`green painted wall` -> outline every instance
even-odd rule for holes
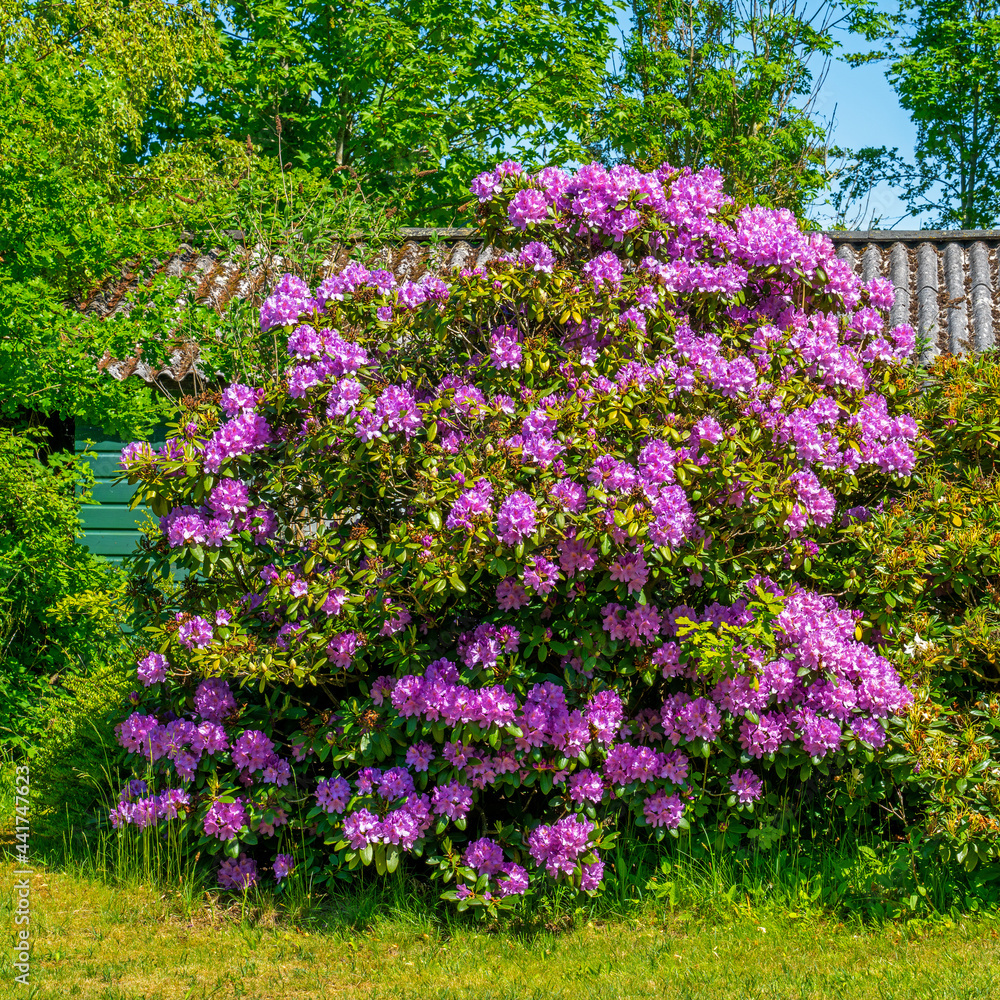
[[[119,463],[121,450],[127,442],[119,438],[111,436],[104,430],[77,422],[75,433],[75,452],[80,453],[87,449],[97,456],[87,459],[95,478],[93,497],[95,504],[85,504],[80,511],[84,534],[83,543],[94,553],[117,563],[133,550],[139,536],[138,525],[145,520],[149,509],[145,506],[130,510],[128,505],[135,489],[126,483],[114,484],[113,480],[120,470]],[[164,435],[162,430],[154,435],[154,444],[162,444]],[[87,447],[88,440],[94,443]]]

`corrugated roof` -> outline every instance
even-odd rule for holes
[[[237,299],[258,307],[279,278],[288,268],[285,258],[258,245],[231,256],[219,248],[203,249],[183,242],[169,258],[125,270],[93,291],[78,307],[86,314],[102,320],[129,312],[141,287],[150,288],[159,277],[183,277],[190,281],[195,301],[220,311]],[[398,280],[418,281],[425,274],[478,265],[496,255],[495,250],[476,241],[474,229],[401,229],[402,245],[382,247],[368,263],[391,271]],[[198,368],[198,344],[180,338],[171,346],[169,366],[154,370],[139,357],[115,359],[106,354],[97,367],[120,381],[134,375],[151,384],[162,385],[205,376]],[[348,263],[356,249],[364,256],[364,244],[337,246],[319,268],[319,279],[338,272]],[[235,231],[225,234],[240,243],[243,233]]]
[[[865,282],[878,275],[890,278],[897,296],[889,318],[890,324],[907,323],[930,342],[920,355],[923,362],[942,352],[982,351],[995,345],[1000,330],[1000,231],[835,231],[827,233],[840,256]],[[287,267],[284,258],[257,245],[231,256],[219,249],[199,249],[194,242],[187,242],[168,258],[141,268],[126,270],[100,287],[80,306],[86,314],[105,319],[130,309],[130,295],[162,275],[185,277],[193,284],[195,300],[220,310],[236,299],[259,305]],[[402,244],[383,248],[375,255],[375,264],[391,271],[400,280],[418,280],[425,274],[478,265],[495,256],[496,250],[479,242],[474,229],[401,229]],[[198,347],[192,341],[178,341],[171,351],[171,364],[165,369],[155,372],[138,357],[118,361],[105,356],[98,366],[119,380],[135,375],[154,385],[167,380],[177,383],[198,373]],[[320,277],[341,271],[360,244],[337,246],[320,268]],[[226,235],[242,243],[243,234],[235,231]]]
[[[838,256],[866,281],[879,275],[890,279],[897,295],[889,317],[890,325],[909,323],[920,337],[929,341],[919,356],[925,362],[942,352],[957,353],[987,350],[995,345],[1000,327],[1000,306],[998,268],[999,231],[955,231],[882,232],[829,232]]]

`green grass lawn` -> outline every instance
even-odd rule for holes
[[[14,983],[15,862],[11,861],[13,800],[9,766],[0,769],[0,923],[5,935],[0,955],[0,998],[99,998],[103,1000],[206,1000],[210,998],[470,998],[573,998],[663,997],[699,1000],[799,1000],[1000,998],[1000,910],[991,881],[960,892],[949,876],[913,883],[904,854],[865,847],[842,851],[804,847],[748,859],[718,858],[709,863],[673,859],[648,846],[617,847],[608,857],[608,889],[596,901],[558,893],[541,897],[502,924],[490,925],[445,907],[436,897],[440,890],[399,871],[383,882],[362,871],[335,896],[316,902],[291,878],[291,893],[279,901],[268,891],[251,890],[246,899],[210,888],[210,870],[194,873],[168,849],[145,850],[159,841],[149,835],[56,836],[33,824],[34,874],[30,880],[31,967],[27,989]],[[872,919],[891,904],[897,920]]]
[[[244,905],[205,894],[193,899],[148,888],[120,888],[81,874],[41,869],[31,881],[31,918],[34,946],[29,988],[15,995],[112,1000],[200,1000],[204,998],[476,998],[615,998],[620,997],[749,998],[885,998],[942,1000],[1000,997],[1000,921],[987,917],[870,927],[819,916],[800,918],[755,912],[747,904],[709,915],[647,902],[629,916],[598,920],[581,911],[506,929],[491,929],[457,916],[435,916],[429,907],[330,905],[294,923],[266,902]],[[13,927],[13,864],[0,868],[0,918],[8,933]],[[7,947],[0,958],[0,995],[14,995],[11,953]]]

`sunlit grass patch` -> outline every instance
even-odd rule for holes
[[[204,891],[191,906],[180,895],[140,886],[113,886],[91,876],[42,869],[32,878],[31,913],[35,942],[30,980],[36,997],[77,996],[123,1000],[226,997],[269,998],[465,998],[483,1000],[532,997],[823,998],[986,998],[1000,991],[1000,934],[992,917],[866,927],[858,921],[839,921],[814,913],[800,919],[761,910],[712,914],[647,901],[629,917],[597,918],[582,910],[494,929],[420,904],[401,881],[396,890],[375,895],[365,886],[312,911],[309,921],[293,922],[262,893],[233,898]],[[5,864],[0,875],[0,919],[10,928],[13,866]],[[9,952],[2,954],[0,972],[6,987],[12,976]]]

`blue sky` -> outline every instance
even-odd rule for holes
[[[903,157],[912,159],[916,130],[907,113],[900,106],[895,92],[885,77],[886,65],[875,64],[854,68],[834,59],[815,103],[816,115],[825,126],[833,118],[834,126],[831,142],[844,148],[859,149],[867,146],[897,148]],[[906,208],[888,185],[881,185],[873,192],[863,224],[874,214],[882,217],[882,228],[917,229],[926,219],[906,214]],[[856,38],[841,36],[841,40],[850,50],[857,51],[866,49],[864,42]],[[629,11],[622,10],[619,15],[619,29],[627,33],[631,24]],[[813,213],[818,223],[832,222],[832,213],[819,209]],[[884,10],[897,8],[892,0],[882,0],[879,6]]]
[[[817,99],[817,111],[825,120],[834,117],[833,143],[844,147],[857,149],[869,146],[898,147],[900,154],[908,159],[912,159],[915,136],[915,128],[906,112],[900,107],[896,94],[886,79],[884,66],[874,65],[852,68],[841,62],[834,62]],[[873,194],[870,210],[882,216],[884,226],[899,229],[918,228],[922,219],[906,215],[906,208],[887,185],[881,185]]]

